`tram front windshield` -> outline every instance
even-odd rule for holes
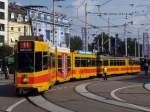
[[[30,72],[34,72],[34,53],[33,52],[29,53],[25,53],[21,52],[23,53],[18,53],[18,68],[17,66],[18,72],[28,72],[26,73]]]

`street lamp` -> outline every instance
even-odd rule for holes
[[[59,1],[57,2],[62,1],[66,1],[64,0],[53,0],[53,45],[55,45],[55,40],[54,42],[55,38],[55,2]]]

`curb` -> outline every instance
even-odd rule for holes
[[[145,83],[144,86],[144,88],[148,90],[149,92],[150,90],[150,83]]]

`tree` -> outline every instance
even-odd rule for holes
[[[104,32],[100,34],[95,37],[93,43],[94,44],[93,47],[95,48],[92,48],[100,51],[98,52],[102,52],[102,38],[103,36],[103,40],[104,44],[103,46],[104,50],[104,53],[108,53],[108,43],[109,41],[108,40],[109,36],[105,33]]]
[[[135,39],[131,38],[128,38],[128,56],[135,56]]]
[[[70,38],[70,47],[71,51],[77,50],[81,50],[82,48],[82,41],[80,37],[78,36],[74,36]]]
[[[0,55],[1,53],[0,58],[2,58],[13,54],[13,48],[7,45],[3,45],[5,46],[0,47]]]

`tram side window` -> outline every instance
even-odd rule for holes
[[[49,61],[50,60],[49,62],[49,66],[52,67],[50,68],[55,67],[55,57],[51,52],[50,57]]]
[[[116,60],[116,66],[121,66],[121,60]]]
[[[48,68],[48,53],[47,52],[43,52],[43,70],[49,69]]]
[[[105,65],[103,66],[108,66],[108,60],[104,60],[103,64]]]
[[[114,65],[114,61],[112,60],[110,60],[110,66],[113,66]],[[106,66],[106,65],[105,64],[105,66]]]
[[[99,61],[98,59],[97,64],[98,67],[103,65],[102,61],[100,59]]]
[[[36,52],[35,55],[35,71],[38,72],[38,71],[42,71],[42,52]]]
[[[140,65],[140,62],[138,61],[136,61],[136,65]]]
[[[86,67],[87,65],[87,59],[85,58],[81,58],[81,65],[82,67]]]
[[[58,56],[58,67],[61,68],[62,66],[62,57],[60,56]]]
[[[123,66],[125,66],[125,60],[123,60],[122,63]]]
[[[50,54],[49,61],[49,65],[51,69],[52,67],[52,54]]]
[[[69,55],[67,58],[67,66],[70,67],[71,67],[71,59]]]
[[[129,60],[129,65],[132,65],[132,60]]]
[[[97,66],[99,67],[101,65],[101,61],[97,60]]]
[[[96,59],[93,58],[92,61],[92,65],[93,67],[96,66]],[[99,64],[100,64],[100,63],[99,62]]]
[[[92,60],[89,58],[87,58],[87,66],[91,67],[92,65]]]
[[[55,67],[55,56],[56,55],[52,54],[52,67]]]
[[[122,66],[122,60],[119,60],[119,66]]]
[[[81,65],[81,61],[79,57],[75,57],[75,67],[80,67]]]

